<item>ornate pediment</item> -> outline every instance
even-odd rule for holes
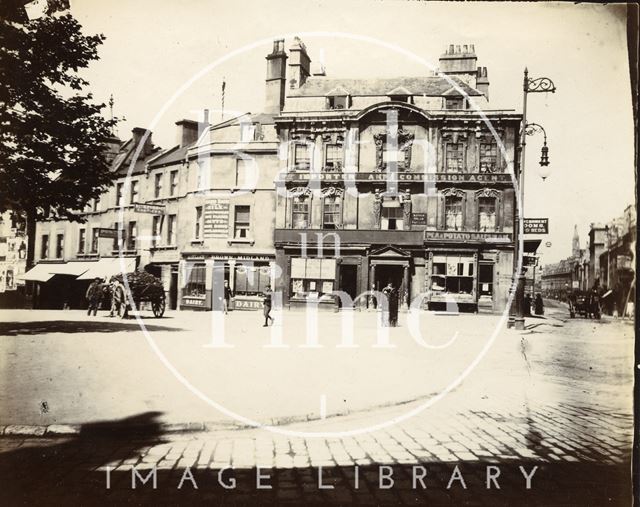
[[[464,190],[459,189],[455,188],[447,188],[443,190],[442,191],[442,195],[447,196],[452,196],[464,198],[466,194]]]
[[[321,189],[320,193],[322,197],[334,196],[341,197],[343,196],[344,192],[343,188],[333,186],[329,186]]]
[[[307,197],[311,197],[312,193],[311,189],[307,187],[294,187],[289,190],[289,194],[293,196],[294,197],[303,198]]]
[[[370,256],[381,257],[387,257],[396,258],[400,257],[402,258],[411,257],[410,253],[406,251],[391,245],[388,245],[380,249],[371,252]]]
[[[492,188],[483,188],[475,192],[476,196],[479,197],[487,197],[500,198],[502,194],[502,192]]]

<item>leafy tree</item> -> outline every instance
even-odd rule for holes
[[[107,120],[100,114],[105,104],[94,104],[92,94],[84,92],[88,84],[77,72],[98,58],[98,46],[105,40],[103,35],[84,35],[78,21],[70,14],[53,13],[50,7],[41,18],[29,20],[23,15],[3,15],[0,21],[0,134],[0,212],[9,209],[25,217],[28,237],[27,269],[33,265],[36,221],[43,219],[85,221],[80,212],[91,199],[99,197],[110,185],[114,178],[106,154],[105,141],[112,136],[113,127],[118,120]]]

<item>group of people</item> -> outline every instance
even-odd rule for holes
[[[274,320],[271,316],[272,304],[272,291],[270,286],[267,286],[262,294],[263,311],[264,321],[263,327],[267,327],[268,325],[273,324]],[[222,303],[222,311],[227,315],[231,305],[231,300],[234,296],[234,294],[230,287],[229,282],[225,279],[222,293],[218,296],[218,300]]]
[[[531,316],[532,306],[534,311],[535,315],[544,315],[544,305],[542,297],[540,293],[536,293],[535,300],[533,300],[531,294],[526,294],[524,300],[524,310],[525,316]]]
[[[85,294],[85,297],[88,303],[88,307],[87,316],[96,315],[104,300],[110,299],[110,310],[109,317],[113,317],[118,314],[118,310],[124,293],[121,289],[122,285],[115,276],[110,279],[108,285],[103,278],[97,277],[90,284]]]

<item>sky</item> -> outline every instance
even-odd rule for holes
[[[207,0],[71,0],[71,9],[87,34],[102,33],[108,38],[100,49],[100,59],[84,72],[96,100],[106,103],[113,93],[115,115],[127,118],[119,127],[118,135],[125,140],[133,127],[152,128],[154,142],[166,149],[176,144],[176,120],[197,117],[202,108],[210,108],[213,120],[220,120],[221,84],[225,79],[225,119],[237,112],[261,112],[264,101],[265,57],[271,50],[271,40],[287,34],[286,48],[295,34],[301,34],[314,65],[322,60],[329,77],[365,78],[426,75],[430,70],[398,52],[367,42],[346,37],[372,38],[407,50],[437,66],[438,58],[450,44],[475,44],[479,65],[488,67],[490,108],[522,110],[523,68],[528,67],[531,78],[549,77],[558,89],[554,94],[528,94],[528,122],[540,123],[547,131],[551,172],[544,182],[537,172],[542,136],[528,137],[525,177],[525,217],[549,217],[550,230],[539,250],[543,263],[555,262],[570,255],[574,225],[578,226],[582,248],[586,246],[590,222],[609,222],[635,200],[633,126],[624,5],[494,2],[489,3],[427,2],[392,0],[283,0],[226,2]],[[340,32],[346,36],[310,35],[319,32]],[[205,72],[206,68],[225,56],[227,60]]]

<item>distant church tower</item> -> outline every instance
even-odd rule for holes
[[[574,233],[572,243],[572,256],[575,257],[580,257],[580,243],[577,225],[574,225]]]

